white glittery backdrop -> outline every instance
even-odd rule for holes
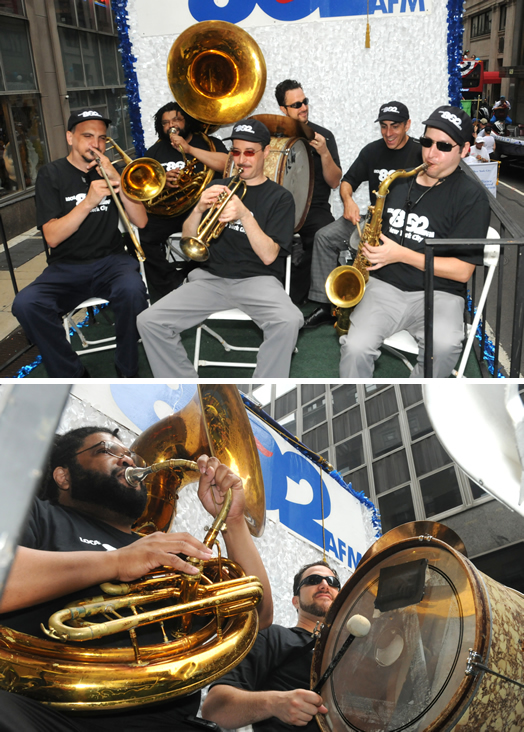
[[[379,137],[379,125],[375,122],[380,104],[394,100],[402,101],[409,107],[412,121],[412,134],[417,136],[423,132],[422,122],[437,106],[448,103],[447,12],[445,0],[434,0],[429,15],[371,17],[371,49],[364,49],[366,18],[339,19],[327,22],[308,22],[266,26],[247,29],[259,45],[265,58],[268,72],[266,91],[255,113],[280,114],[274,95],[274,87],[285,78],[299,79],[310,102],[310,119],[332,131],[337,141],[343,172],[347,170],[363,146]],[[136,0],[129,0],[130,37],[137,60],[136,64],[146,145],[150,146],[156,139],[152,119],[155,111],[173,98],[166,77],[167,57],[175,36],[141,36],[137,28]],[[363,185],[355,197],[362,209],[368,202],[367,186]],[[337,191],[332,194],[333,212],[337,216],[343,212]],[[225,138],[230,128],[223,128],[215,134]]]

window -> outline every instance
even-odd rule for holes
[[[507,5],[502,5],[501,7],[500,5],[499,16],[499,30],[504,30],[506,26],[507,10]]]
[[[333,414],[338,414],[348,408],[357,404],[358,400],[357,388],[356,385],[343,385],[337,388],[333,388],[332,392],[333,406]]]
[[[379,457],[397,448],[402,446],[402,437],[400,431],[399,420],[398,415],[390,419],[371,429],[370,432],[373,456],[374,458]]]
[[[275,414],[274,416],[277,421],[280,421],[280,418],[288,413],[296,410],[297,406],[297,391],[296,388],[278,397],[275,401]]]
[[[423,475],[450,464],[452,460],[442,447],[436,436],[433,435],[412,445],[412,449],[417,475]]]
[[[413,385],[401,385],[400,388],[404,407],[408,407],[417,402],[422,401],[422,389],[421,385],[415,384]]]
[[[312,402],[303,407],[303,431],[308,430],[326,420],[326,414],[325,397]]]
[[[304,434],[303,433],[302,442],[316,452],[319,453],[327,448],[329,444],[327,423],[320,426]]]
[[[394,487],[410,481],[409,470],[405,450],[402,449],[392,454],[373,463],[373,471],[376,493],[379,494],[389,490]]]
[[[363,465],[365,461],[362,436],[361,434],[336,446],[336,458],[337,470],[342,473],[343,473]]]
[[[414,440],[432,432],[433,432],[433,428],[430,422],[424,404],[420,404],[407,411],[407,415],[411,439]]]
[[[488,11],[472,17],[471,24],[471,38],[478,37],[484,35],[489,35],[491,32],[491,22],[492,12]]]
[[[353,489],[357,492],[363,492],[369,499],[370,495],[368,474],[367,467],[362,468],[344,476],[347,483],[351,483]]]
[[[23,5],[22,0],[0,0],[0,11],[15,14],[21,15],[25,15],[24,9]]]
[[[21,19],[1,16],[0,37],[0,91],[14,92],[27,91],[36,91],[37,89],[28,34],[27,22]]]
[[[420,484],[424,505],[426,517],[430,517],[444,512],[461,505],[463,501],[461,495],[454,466],[449,467],[420,480]]]
[[[325,394],[325,384],[304,384],[302,387],[302,403],[304,404],[310,401],[315,398]]]
[[[398,525],[415,520],[415,512],[410,487],[405,485],[405,487],[379,498],[379,508],[381,516],[382,528],[383,534]]]
[[[370,426],[398,412],[396,397],[395,392],[393,388],[389,388],[388,390],[366,401],[366,409],[367,421]]]
[[[360,411],[357,407],[357,409],[352,409],[333,419],[333,438],[335,443],[354,435],[362,430],[362,423]]]
[[[49,160],[43,130],[40,103],[37,94],[0,96],[0,198],[13,193],[22,192],[34,185],[39,168]]]

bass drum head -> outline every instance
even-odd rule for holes
[[[346,623],[354,614],[362,615],[371,622],[368,636],[355,639],[320,692],[329,713],[317,716],[320,728],[326,732],[353,730],[360,732],[414,732],[446,730],[461,716],[478,684],[476,677],[465,675],[470,648],[484,655],[491,631],[485,617],[487,600],[468,560],[446,544],[435,539],[421,546],[418,538],[401,541],[397,546],[388,548],[360,566],[344,587],[328,614],[325,627],[315,648],[312,670],[312,685],[319,679],[347,637]],[[409,569],[417,565],[424,595],[406,599]],[[379,612],[374,605],[381,582],[381,597],[388,589],[390,598]],[[386,581],[388,574],[395,577],[394,582]]]

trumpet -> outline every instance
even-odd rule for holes
[[[228,186],[229,191],[223,191],[219,196],[217,200],[209,210],[198,226],[196,237],[183,237],[181,240],[181,251],[192,260],[201,262],[206,261],[209,257],[209,245],[211,240],[217,238],[221,234],[225,227],[226,223],[218,220],[220,215],[228,203],[241,185],[244,187],[241,196],[243,198],[246,191],[246,183],[240,177],[243,171],[243,167],[238,167],[237,172],[231,180]]]

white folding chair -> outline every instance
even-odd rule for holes
[[[224,339],[214,330],[204,323],[202,323],[197,327],[193,365],[196,371],[198,371],[199,366],[217,366],[247,368],[255,368],[256,362],[250,362],[210,361],[200,358],[201,340],[202,330],[204,330],[221,344],[226,352],[234,351],[253,352],[257,353],[260,347],[235,346],[229,343]],[[205,320],[244,321],[252,321],[251,317],[238,308],[234,308],[228,310],[216,312],[209,315]],[[288,295],[290,291],[291,263],[291,255],[286,256],[285,290]]]
[[[489,268],[486,276],[473,323],[466,327],[468,339],[463,352],[458,370],[452,372],[458,378],[462,378],[474,340],[475,335],[489,291],[500,255],[500,244],[486,244],[484,248],[483,265]],[[408,331],[404,330],[396,333],[384,340],[383,347],[402,361],[411,372],[414,367],[404,353],[417,354],[419,349],[415,340]],[[498,239],[501,235],[492,227],[488,228],[487,239]]]
[[[79,327],[77,315],[80,311],[87,311],[87,309],[96,307],[103,308],[109,304],[108,300],[97,297],[93,297],[85,300],[79,304],[72,310],[63,316],[63,324],[68,342],[71,343],[71,330],[78,335],[82,348],[75,351],[79,355],[103,351],[116,348],[116,336],[114,335],[98,339],[89,339],[85,334],[83,328]],[[147,290],[147,282],[143,262],[139,262],[141,275]],[[113,325],[103,309],[100,311],[109,324]],[[137,227],[133,226],[134,233],[139,239],[139,233]],[[120,221],[119,228],[123,231]],[[150,305],[148,295],[148,306]]]

